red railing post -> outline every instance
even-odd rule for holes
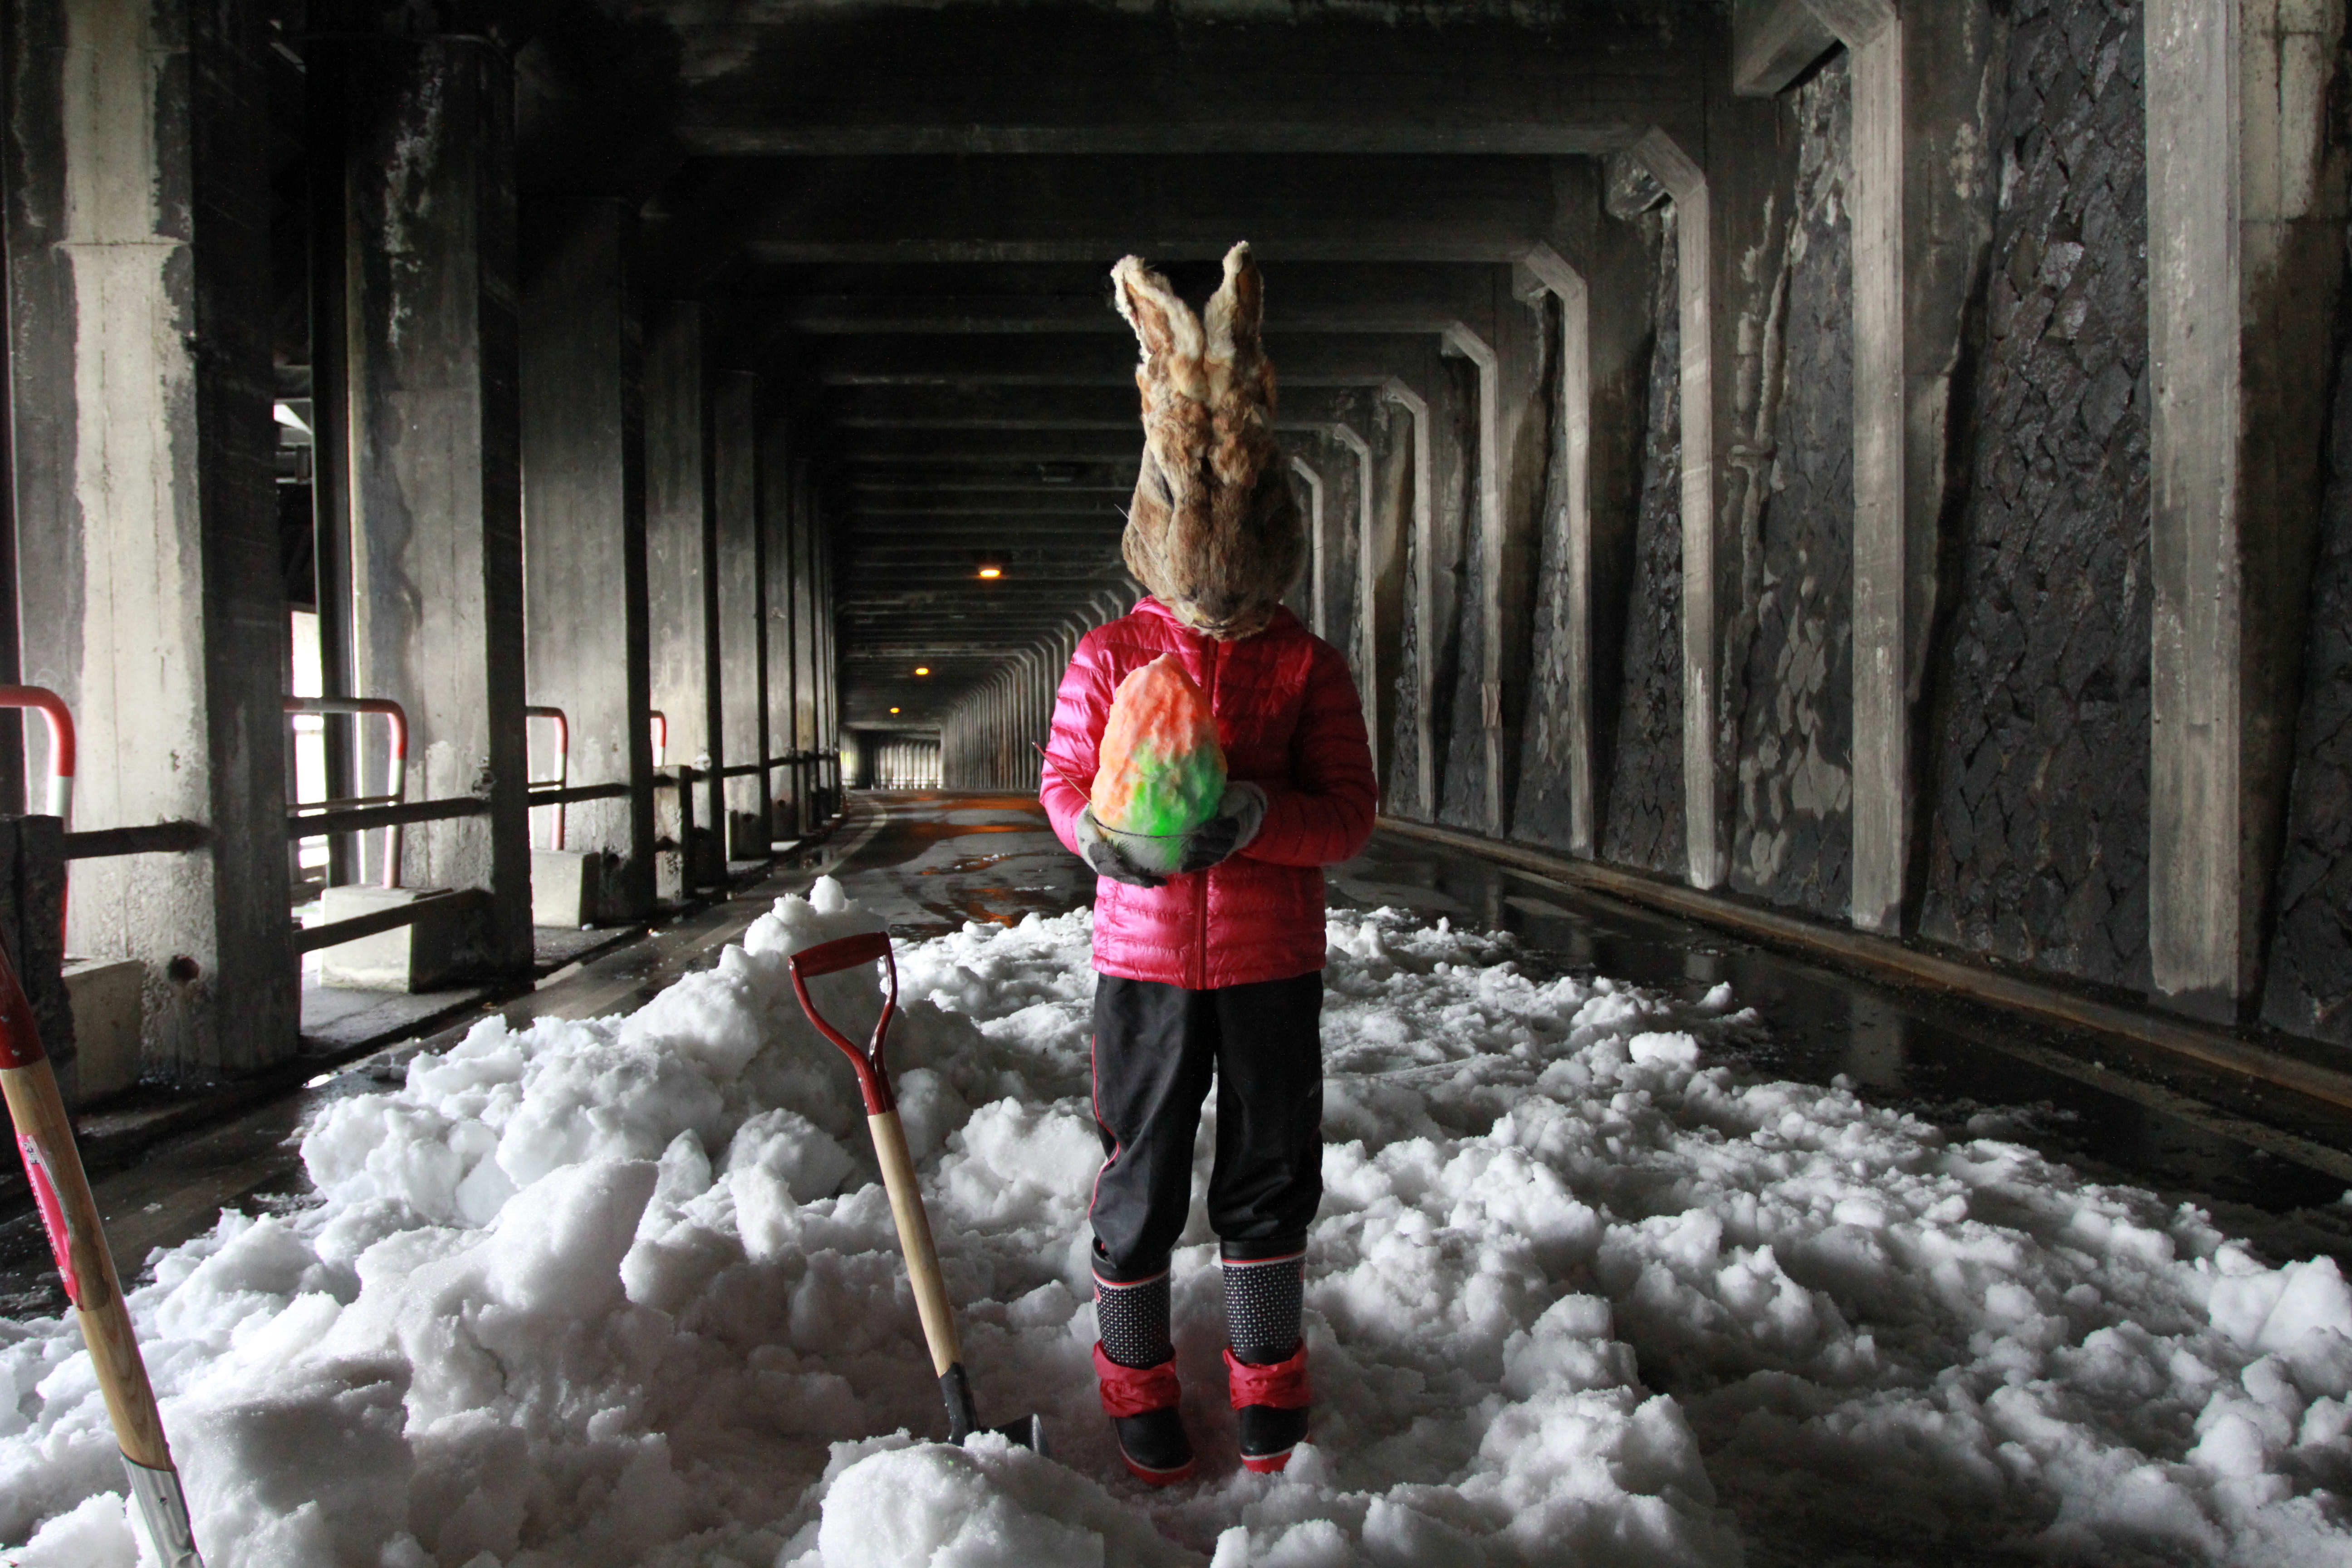
[[[405,765],[408,749],[409,727],[404,710],[400,703],[385,699],[289,696],[283,700],[283,710],[287,715],[308,714],[377,715],[387,720],[391,738],[386,799],[394,805],[404,801]],[[404,841],[403,828],[396,825],[387,829],[386,857],[382,885],[388,889],[399,888]]]
[[[50,742],[49,773],[44,809],[46,814],[69,819],[77,762],[76,732],[70,712],[58,694],[44,688],[21,685],[0,685],[0,707],[40,711],[47,724]]]
[[[564,710],[551,706],[533,705],[525,708],[526,721],[533,718],[551,721],[554,727],[557,771],[553,784],[560,789],[568,785],[569,723]],[[564,847],[566,830],[565,805],[560,799],[554,805],[554,826],[551,847],[560,851]]]

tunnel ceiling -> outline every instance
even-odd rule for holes
[[[1123,253],[1150,257],[1197,302],[1231,242],[1249,239],[1266,272],[1268,339],[1288,426],[1307,427],[1337,398],[1433,361],[1449,326],[1509,298],[1515,263],[1572,229],[1561,162],[1609,153],[1660,126],[1697,143],[1706,54],[1693,36],[1719,8],[1696,5],[1012,5],[677,4],[610,10],[560,5],[536,13],[518,60],[523,203],[535,193],[618,195],[641,204],[646,296],[704,300],[725,365],[761,373],[762,396],[811,462],[835,538],[845,721],[866,726],[932,723],[959,697],[1111,593],[1132,596],[1118,548],[1140,446],[1132,339],[1108,302],[1108,271]]]

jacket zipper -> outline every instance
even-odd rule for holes
[[[1198,904],[1198,932],[1195,950],[1195,990],[1206,990],[1206,959],[1208,949],[1208,872],[1200,874],[1196,894]],[[1209,641],[1208,680],[1207,699],[1213,722],[1216,712],[1217,685],[1223,644],[1212,637]]]

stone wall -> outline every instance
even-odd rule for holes
[[[2298,1033],[2352,1046],[2352,352],[2340,358],[2328,458],[2328,489],[2322,519],[2322,552],[2313,584],[2305,656],[2304,698],[2296,736],[2296,763],[2275,902],[2263,1011],[2265,1022]]]
[[[1642,447],[1641,503],[1634,532],[1634,558],[1624,615],[1622,679],[1609,766],[1595,784],[1602,858],[1679,875],[1687,866],[1683,786],[1681,605],[1680,353],[1676,247],[1671,207],[1636,220],[1658,230],[1654,247],[1659,260],[1652,308],[1655,329],[1649,381],[1648,419]]]
[[[1794,94],[1801,137],[1794,216],[1789,242],[1784,381],[1761,525],[1762,569],[1741,702],[1731,884],[1736,889],[1830,918],[1844,918],[1850,905],[1852,672],[1853,441],[1851,237],[1845,200],[1851,168],[1851,81],[1842,53]]]
[[[2147,872],[2149,724],[2148,447],[2144,148],[2139,10],[2125,0],[2014,0],[1987,327],[1972,408],[1973,469],[1952,563],[1953,607],[1930,674],[1938,681],[1926,795],[1931,815],[1922,928],[1926,936],[2087,979],[2136,986],[2147,983]]]

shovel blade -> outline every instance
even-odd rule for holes
[[[1033,1415],[1013,1422],[989,1428],[1014,1445],[1027,1448],[1046,1458],[1052,1456],[1042,1417]]]

